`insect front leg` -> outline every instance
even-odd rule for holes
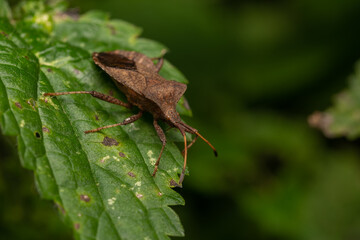
[[[196,135],[192,141],[187,147],[188,150],[194,143],[195,143],[198,138],[198,135]],[[185,152],[185,148],[183,151],[182,149],[182,154],[184,157]]]
[[[185,176],[185,173],[187,161],[187,151],[188,147],[187,146],[187,142],[185,132],[182,128],[178,126],[178,128],[183,136],[184,138],[184,163],[183,167],[179,180],[179,185],[181,186]]]
[[[152,176],[155,176],[158,169],[158,166],[160,162],[160,159],[161,157],[166,144],[166,137],[163,130],[162,129],[158,124],[157,121],[157,119],[154,119],[153,124],[156,131],[162,143],[162,147],[158,158],[155,164],[154,172],[153,172]]]
[[[120,100],[111,96],[98,92],[94,91],[72,91],[70,92],[64,92],[48,93],[44,93],[44,96],[56,96],[74,94],[89,94],[94,97],[107,102],[122,106],[127,108],[131,108],[131,104],[123,102]]]
[[[126,125],[136,121],[137,120],[142,116],[142,111],[139,112],[139,113],[130,117],[125,119],[123,122],[115,124],[105,126],[101,127],[100,127],[96,129],[85,131],[85,134],[90,133],[101,131],[101,130],[118,126],[122,125]]]

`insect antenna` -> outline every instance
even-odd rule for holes
[[[187,152],[188,148],[186,136],[185,131],[190,133],[195,134],[202,139],[213,149],[215,156],[217,156],[218,155],[216,150],[211,143],[200,134],[199,134],[197,130],[193,128],[182,122],[179,123],[181,124],[175,125],[180,131],[184,138],[184,155],[183,153],[184,159],[184,164],[180,177],[179,181],[179,185],[181,185],[184,179],[185,175],[186,166],[187,162]],[[189,148],[194,142],[194,141],[190,143]]]
[[[186,124],[182,122],[179,123],[184,127],[185,127],[185,131],[189,132],[190,133],[195,134],[199,137],[211,147],[213,151],[215,156],[217,157],[218,155],[217,151],[213,145],[198,132],[199,131]],[[193,143],[193,142],[188,146],[190,147]]]
[[[198,136],[210,146],[213,150],[215,156],[217,157],[218,155],[217,151],[210,142],[201,135],[196,131],[197,132],[193,132]]]

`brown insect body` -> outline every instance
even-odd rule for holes
[[[154,64],[152,60],[145,55],[137,52],[117,50],[112,52],[102,52],[93,54],[93,58],[94,62],[110,75],[117,86],[126,96],[129,103],[136,106],[141,110],[150,112],[154,117],[156,119],[162,119],[172,126],[181,121],[179,114],[176,111],[176,105],[179,100],[186,90],[187,86],[185,84],[174,81],[170,81],[165,79],[158,74],[159,69]],[[118,63],[123,60],[123,64]]]
[[[187,158],[187,149],[196,141],[197,137],[202,138],[213,150],[217,157],[216,149],[204,138],[199,134],[197,130],[182,122],[180,117],[176,110],[176,104],[185,92],[187,87],[185,84],[165,79],[158,74],[163,64],[163,58],[159,59],[158,63],[154,65],[153,60],[145,55],[137,52],[120,50],[108,52],[93,53],[93,59],[95,63],[111,76],[116,85],[125,95],[129,103],[125,103],[117,99],[107,95],[93,91],[84,91],[53,93],[46,93],[43,95],[52,96],[56,96],[70,94],[90,94],[94,97],[119,105],[130,108],[132,104],[140,109],[139,113],[126,119],[121,123],[111,125],[87,131],[84,133],[96,132],[103,129],[128,124],[135,121],[141,117],[143,111],[149,112],[153,115],[154,121],[153,123],[156,131],[162,143],[162,148],[154,169],[153,176],[156,174],[162,153],[166,144],[166,138],[164,133],[158,124],[156,120],[161,119],[171,126],[179,129],[184,138],[184,165],[179,182],[180,187],[184,178]],[[187,146],[185,131],[196,135],[195,139]]]

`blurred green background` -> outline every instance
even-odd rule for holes
[[[114,18],[123,19],[145,29],[142,36],[161,42],[171,49],[165,56],[186,75],[190,82],[186,95],[193,110],[193,117],[185,120],[197,129],[218,148],[219,158],[214,158],[207,145],[199,141],[189,152],[189,164],[190,176],[186,177],[183,189],[177,189],[186,200],[186,206],[174,208],[179,215],[185,228],[186,239],[244,239],[251,240],[314,239],[319,240],[360,239],[360,160],[359,141],[350,142],[344,139],[327,139],[317,130],[309,128],[306,117],[316,110],[323,110],[332,104],[332,96],[347,86],[347,77],[352,73],[354,64],[360,57],[360,33],[357,28],[360,21],[360,0],[243,0],[135,0],[131,1],[91,0],[73,0],[68,4],[82,13],[92,9],[107,11]],[[41,200],[34,185],[32,173],[20,167],[13,138],[0,139],[1,152],[0,171],[0,239],[72,239],[72,232],[63,224],[56,208],[51,202]]]

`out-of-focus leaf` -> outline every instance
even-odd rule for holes
[[[335,97],[334,105],[324,112],[316,112],[309,117],[309,124],[322,130],[326,136],[331,137],[336,137],[345,136],[350,139],[354,139],[359,137],[360,133],[360,64],[358,63],[355,68],[355,72],[350,78],[350,85],[348,89],[342,92]]]
[[[8,3],[5,1],[0,1],[0,17],[4,17],[9,18],[11,17],[11,13]]]

